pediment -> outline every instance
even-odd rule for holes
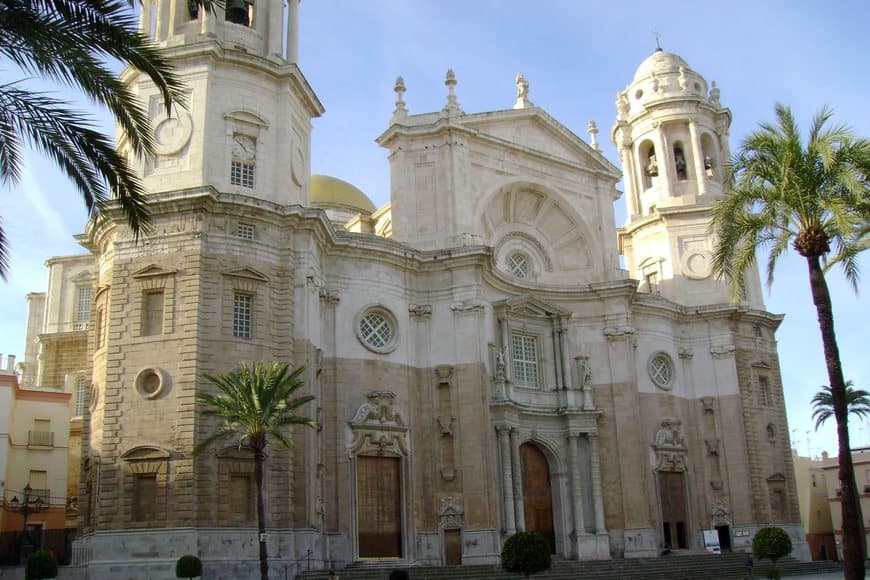
[[[239,109],[240,110],[235,110],[225,114],[225,119],[257,126],[265,128],[269,128],[269,123],[263,117],[252,111]]]
[[[783,483],[786,481],[786,477],[781,473],[776,473],[766,478],[767,482],[772,483]]]
[[[168,460],[170,456],[170,452],[161,448],[150,446],[138,446],[128,450],[121,455],[121,459],[128,462],[145,461],[156,461]]]
[[[570,317],[571,313],[566,310],[530,295],[527,295],[499,302],[494,305],[496,311],[501,311],[511,314],[521,316],[544,317]]]
[[[172,270],[161,267],[155,264],[151,264],[131,274],[132,278],[145,278],[161,276],[168,276],[176,274],[178,270]]]
[[[528,109],[499,111],[477,115],[470,115],[462,119],[464,125],[478,132],[526,149],[532,150],[578,164],[592,171],[607,173],[615,179],[621,178],[621,172],[598,151],[594,149],[585,141],[541,109],[535,107]]]
[[[79,285],[83,285],[92,282],[95,278],[93,273],[87,270],[84,270],[71,277],[70,280],[73,284]]]
[[[246,267],[228,270],[223,272],[223,276],[252,280],[260,282],[268,282],[269,278],[260,272],[252,268]]]

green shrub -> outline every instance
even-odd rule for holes
[[[41,550],[37,550],[30,554],[26,560],[25,569],[25,576],[26,580],[38,580],[51,579],[57,577],[58,567],[57,561],[52,555],[45,551]]]
[[[523,574],[527,580],[532,574],[548,570],[551,565],[551,555],[549,542],[542,535],[535,532],[519,532],[506,539],[501,555],[502,566],[506,571]]]
[[[193,555],[184,555],[177,560],[176,564],[175,573],[177,578],[193,578],[202,576],[202,571],[203,569],[201,560],[197,557]]]
[[[765,577],[774,580],[779,580],[781,577],[781,573],[776,567],[766,569],[764,573]]]
[[[752,548],[753,552],[757,558],[764,558],[772,560],[775,564],[778,559],[787,555],[792,552],[792,544],[788,535],[782,528],[776,527],[765,527],[758,531],[753,539]]]

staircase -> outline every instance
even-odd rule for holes
[[[602,561],[579,561],[554,559],[550,571],[533,575],[534,580],[697,580],[744,580],[747,576],[743,553],[731,553],[719,555],[694,553],[689,555],[671,555],[657,558],[621,559]],[[411,580],[518,580],[521,575],[508,573],[495,566],[480,566],[424,567],[407,567]],[[778,566],[784,576],[789,576],[842,571],[842,564],[830,561],[801,562],[793,558],[784,558],[779,561]],[[340,571],[340,580],[387,580],[392,567],[375,567],[368,563],[364,565],[352,565]],[[772,565],[769,561],[755,561],[754,578],[763,578],[765,570]],[[304,580],[327,580],[326,571],[314,571],[301,574]]]

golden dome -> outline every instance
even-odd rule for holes
[[[313,207],[335,207],[355,210],[361,213],[370,214],[376,210],[376,206],[360,189],[345,181],[327,175],[311,175],[310,202]]]

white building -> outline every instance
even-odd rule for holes
[[[155,233],[136,243],[120,213],[89,227],[81,242],[92,255],[93,305],[84,364],[93,386],[84,425],[78,561],[94,579],[122,569],[126,577],[158,578],[181,553],[199,554],[211,578],[245,578],[257,569],[251,456],[233,447],[194,459],[190,450],[215,427],[199,415],[195,394],[208,387],[201,374],[227,372],[240,360],[282,360],[305,365],[317,429],[295,432],[293,452],[272,447],[267,478],[270,558],[280,565],[310,554],[318,565],[340,567],[360,560],[390,558],[410,564],[495,563],[505,536],[521,529],[541,531],[561,557],[576,559],[654,556],[665,543],[676,549],[701,549],[703,529],[718,529],[724,546],[746,548],[756,528],[773,523],[790,531],[797,553],[805,557],[775,339],[781,317],[765,311],[756,275],[739,305],[729,301],[725,284],[711,276],[710,206],[720,195],[731,113],[719,103],[719,92],[677,55],[659,51],[643,61],[619,98],[612,136],[620,151],[625,192],[615,188],[622,175],[598,150],[594,125],[587,143],[528,100],[528,85],[520,74],[513,109],[476,113],[462,111],[448,71],[445,107],[419,116],[407,113],[399,78],[395,112],[376,141],[390,153],[391,203],[378,210],[359,189],[333,178],[310,175],[310,119],[324,112],[296,60],[297,0],[232,5],[227,15],[200,14],[183,3],[159,0],[143,6],[143,29],[151,32],[188,84],[190,107],[169,117],[148,78],[128,69],[121,79],[149,105],[160,155],[137,164],[154,212]],[[617,230],[613,204],[625,197],[630,221]]]

